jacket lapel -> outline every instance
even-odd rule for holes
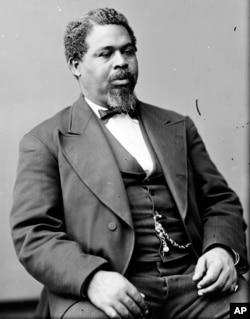
[[[164,111],[157,112],[157,108],[153,110],[146,105],[141,103],[139,107],[140,111],[141,119],[148,136],[161,164],[166,180],[179,210],[181,216],[184,221],[187,210],[187,158],[186,143],[185,122],[184,120],[174,121],[166,117],[166,112]]]
[[[71,107],[67,132],[61,132],[60,137],[61,148],[63,153],[84,184],[94,193],[99,200],[132,227],[132,218],[124,185],[116,162],[107,140],[97,119],[86,103],[82,95],[79,100]],[[166,111],[159,112],[144,104],[139,102],[139,113],[144,127],[161,164],[168,185],[183,219],[185,219],[187,208],[187,164],[186,143],[185,124],[184,120],[174,121],[166,117]]]
[[[119,170],[112,152],[96,116],[90,109],[82,95],[79,100],[71,107],[71,111],[69,119],[69,123],[67,132],[61,132],[60,137],[60,143],[63,154],[67,159],[84,184],[91,190],[102,203],[110,209],[128,224],[132,227],[132,218],[124,185]]]

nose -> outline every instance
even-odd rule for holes
[[[119,51],[118,50],[115,54],[114,59],[114,67],[115,69],[120,68],[126,68],[128,67],[128,63],[126,59],[123,54]]]

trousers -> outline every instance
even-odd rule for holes
[[[249,287],[247,282],[243,277],[239,276],[238,281],[239,288],[237,292],[233,293],[215,293],[203,296],[198,296],[196,285],[193,281],[192,278],[194,272],[195,264],[184,267],[180,264],[181,273],[177,275],[169,275],[169,269],[161,262],[153,262],[143,263],[139,262],[131,265],[126,275],[129,281],[135,285],[139,291],[145,295],[145,299],[149,309],[149,314],[148,319],[211,319],[215,318],[220,319],[230,319],[230,303],[238,303],[249,302]],[[87,301],[79,301],[72,306],[63,316],[64,319],[109,319],[106,315]],[[174,272],[178,274],[178,269]]]
[[[246,280],[240,276],[238,279],[239,290],[235,293],[215,293],[208,295],[198,296],[196,284],[192,279],[194,272],[195,264],[191,264],[183,269],[183,265],[180,265],[181,271],[179,273],[177,268],[174,275],[168,275],[169,271],[162,262],[137,265],[139,270],[127,278],[140,290],[145,294],[150,314],[149,319],[213,319],[211,318],[225,319],[230,318],[230,303],[237,302],[249,302],[249,288]]]

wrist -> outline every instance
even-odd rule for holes
[[[240,261],[240,257],[238,253],[236,251],[229,247],[225,245],[221,244],[217,244],[210,246],[206,251],[210,250],[214,248],[221,248],[225,250],[229,255],[231,257],[234,264],[234,266],[238,265],[239,261]]]
[[[104,264],[92,271],[84,282],[81,287],[81,296],[85,298],[88,296],[87,294],[89,286],[93,278],[97,273],[102,271],[106,271],[110,270],[110,268],[109,264]]]

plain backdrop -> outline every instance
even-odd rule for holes
[[[34,126],[76,100],[79,95],[79,87],[67,67],[64,55],[63,38],[65,27],[69,21],[86,13],[89,9],[106,6],[116,8],[127,16],[138,40],[138,55],[140,71],[136,93],[141,100],[191,116],[198,128],[216,165],[226,178],[231,187],[237,191],[245,209],[245,216],[248,221],[249,165],[248,149],[249,117],[248,111],[249,63],[249,47],[248,38],[249,8],[247,0],[128,0],[124,1],[114,0],[0,0],[0,180],[1,184],[0,201],[0,270],[0,300],[23,299],[39,296],[41,285],[28,275],[17,259],[10,236],[9,217],[12,201],[12,192],[15,180],[18,157],[18,145],[22,136]]]

